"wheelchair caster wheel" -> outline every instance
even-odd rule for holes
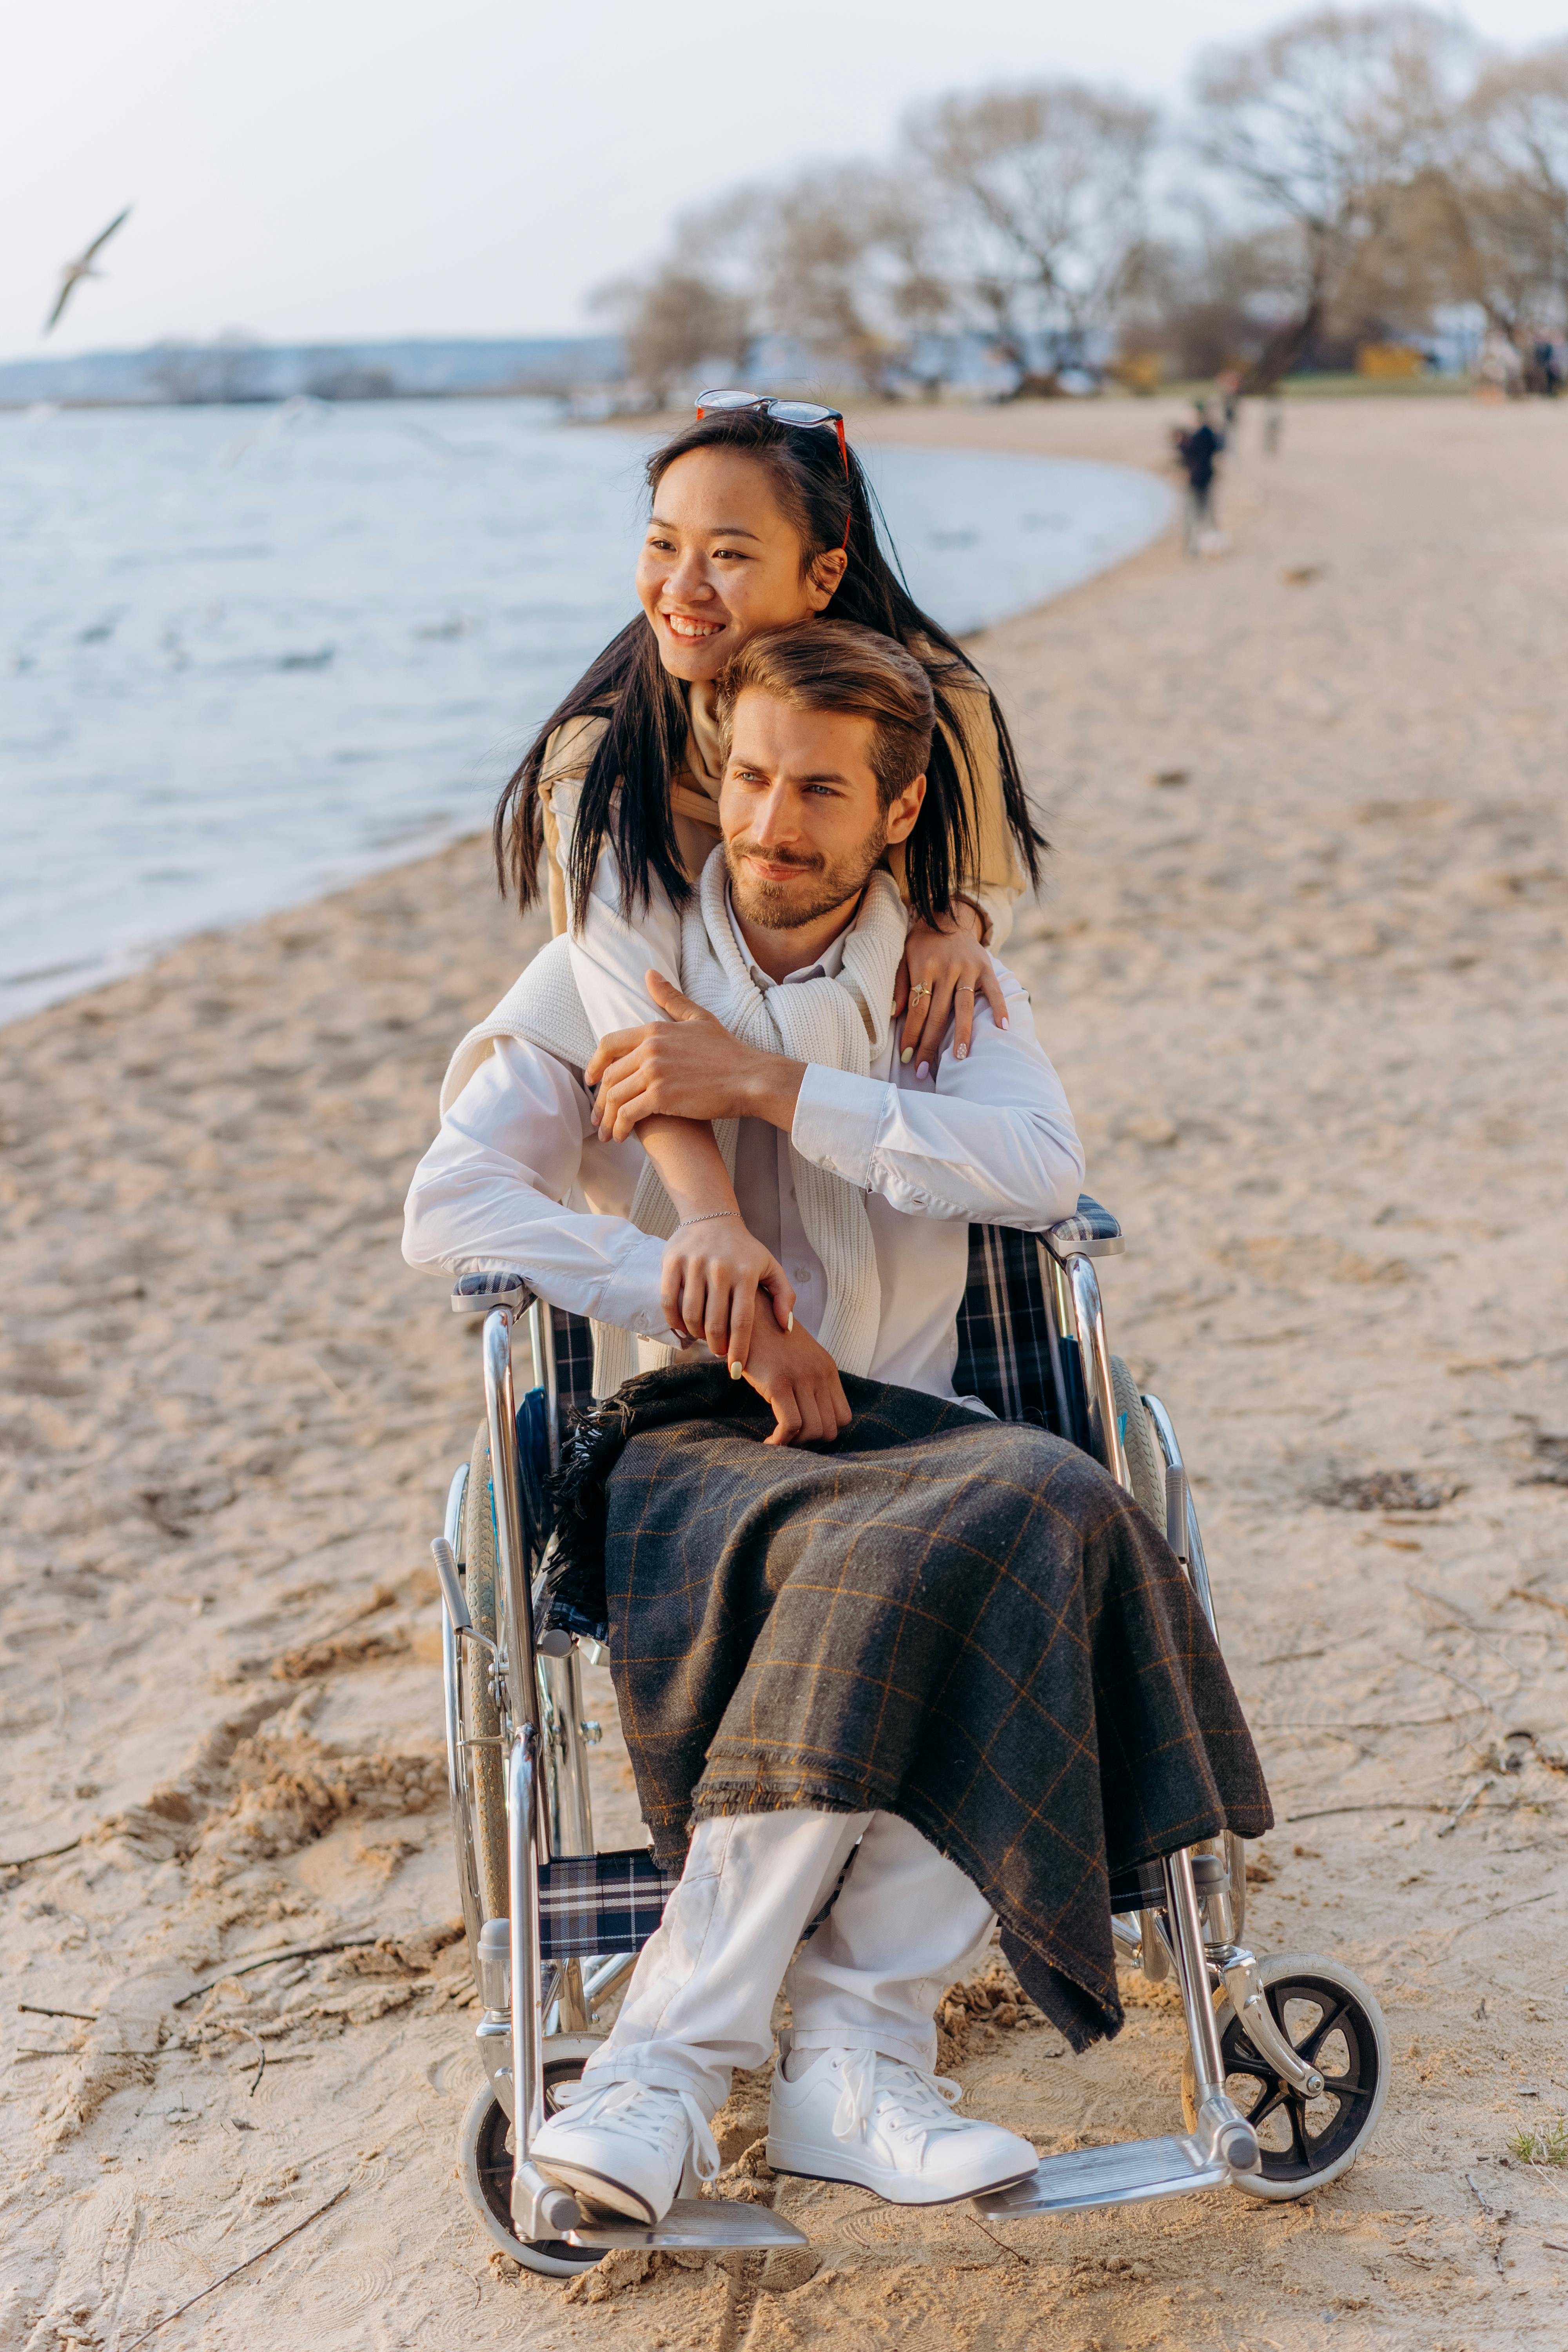
[[[593,2266],[602,2258],[598,2252],[574,2247],[563,2241],[524,2242],[516,2237],[510,2209],[512,2160],[511,2124],[487,2080],[474,2095],[459,2129],[458,2157],[467,2197],[492,2242],[523,2267],[548,2277],[568,2279]],[[553,2092],[563,2084],[578,2080],[594,2042],[586,2038],[575,2038],[554,2057],[546,2044],[544,2072],[544,2098],[547,2114],[553,2106]]]
[[[1324,2092],[1312,2100],[1289,2086],[1252,2047],[1226,1995],[1215,2000],[1226,2092],[1258,2133],[1261,2160],[1258,2172],[1235,2176],[1235,2186],[1247,2194],[1272,2201],[1291,2201],[1327,2185],[1347,2170],[1371,2137],[1382,2113],[1388,2086],[1391,2050],[1377,1999],[1357,1975],[1336,1961],[1305,1954],[1277,1954],[1259,1958],[1258,1973],[1270,2009],[1284,2035],[1324,2077]],[[1183,2105],[1189,2130],[1198,2118],[1195,2077],[1189,2051],[1184,2064]]]

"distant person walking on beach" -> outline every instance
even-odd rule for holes
[[[1226,446],[1224,437],[1209,421],[1205,404],[1195,404],[1196,425],[1180,436],[1177,446],[1179,460],[1187,477],[1189,488],[1184,542],[1189,555],[1218,552],[1225,543],[1215,517],[1214,498],[1216,461]]]
[[[1221,401],[1224,441],[1226,446],[1236,447],[1240,416],[1241,376],[1237,371],[1229,370],[1215,378],[1215,392]]]
[[[1268,393],[1266,406],[1263,447],[1268,456],[1277,456],[1279,452],[1282,425],[1282,402],[1277,388]]]

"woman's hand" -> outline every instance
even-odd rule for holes
[[[750,1358],[759,1290],[767,1294],[778,1329],[785,1332],[792,1321],[795,1293],[777,1261],[750,1233],[736,1214],[701,1218],[673,1235],[665,1246],[661,1276],[661,1306],[670,1328],[682,1338],[705,1339],[715,1358],[729,1361],[736,1378]]]
[[[934,1064],[950,1018],[954,1022],[953,1049],[956,1059],[965,1059],[970,1049],[977,992],[987,1000],[998,1028],[1008,1028],[1005,1000],[989,955],[980,943],[981,918],[967,902],[958,901],[936,929],[917,918],[911,924],[895,984],[894,1019],[906,1014],[900,1045],[900,1061],[907,1064],[919,1054],[918,1076]]]

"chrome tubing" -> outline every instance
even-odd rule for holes
[[[581,1727],[583,1702],[579,1658],[574,1645],[564,1656],[541,1654],[539,1664],[549,1749],[544,1777],[552,1852],[562,1856],[591,1854],[595,1850],[585,1747]],[[563,1964],[555,1993],[557,2004],[553,2032],[571,2034],[585,2031],[591,2020],[581,1960],[573,1958]]]
[[[467,1783],[461,1727],[458,1643],[445,1603],[440,1607],[444,1710],[449,1796],[455,1807],[467,1808]],[[449,1487],[444,1527],[446,1539],[459,1562],[463,1553],[462,1530],[469,1465],[465,1463],[457,1469]]]
[[[592,2016],[626,1976],[635,1968],[637,1954],[626,1952],[608,1955],[585,1966],[583,1978],[584,1997]]]
[[[512,2082],[514,2092],[514,2182],[543,2123],[542,1993],[536,1872],[532,1853],[534,1817],[538,1790],[536,1767],[537,1734],[525,1727],[513,1742],[508,1758],[507,1790]]]
[[[1087,1398],[1090,1435],[1094,1452],[1119,1484],[1130,1494],[1132,1490],[1114,1402],[1100,1293],[1091,1261],[1077,1254],[1068,1261],[1067,1274]]]
[[[1047,1306],[1047,1324],[1051,1370],[1060,1434],[1071,1443],[1076,1424],[1074,1393],[1063,1355],[1062,1339],[1074,1329],[1070,1295],[1061,1267],[1042,1241],[1036,1241],[1043,1288]]]
[[[579,1657],[574,1647],[563,1657],[543,1656],[539,1663],[549,1704],[554,1769],[550,1775],[552,1850],[563,1855],[585,1855],[595,1851],[587,1760],[582,1729],[584,1704]]]
[[[1182,1849],[1162,1860],[1172,1943],[1196,2079],[1199,2116],[1192,2137],[1204,2155],[1224,2162],[1233,2173],[1257,2171],[1261,2155],[1255,2131],[1224,2090],[1224,2063],[1189,1851]]]
[[[508,1690],[514,1727],[531,1730],[537,1751],[542,1749],[543,1734],[529,1579],[522,1538],[510,1314],[496,1308],[486,1317],[482,1336],[484,1384],[494,1501],[507,1622],[506,1659]],[[536,1852],[542,1864],[550,1861],[550,1835],[547,1807],[536,1804],[531,1809]]]
[[[1185,1517],[1185,1567],[1210,1627],[1218,1636],[1206,1560],[1185,1468],[1171,1417],[1162,1401],[1151,1394],[1142,1399],[1153,1423],[1168,1472],[1178,1473],[1186,1489]],[[1181,1557],[1181,1547],[1173,1547]]]
[[[552,1472],[560,1467],[560,1416],[558,1374],[556,1362],[552,1312],[548,1303],[535,1297],[529,1309],[529,1327],[534,1384],[543,1389],[545,1396],[549,1457]]]
[[[1184,1848],[1163,1861],[1172,1946],[1194,2059],[1200,2103],[1223,2089],[1224,2073],[1217,2025],[1209,1990],[1209,1979],[1190,1853]]]
[[[1323,2075],[1289,2042],[1271,2015],[1258,1974],[1256,1957],[1250,1950],[1233,1945],[1210,1957],[1225,1984],[1234,2013],[1258,2053],[1307,2099],[1321,2096],[1324,2088]]]

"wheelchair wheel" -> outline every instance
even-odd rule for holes
[[[469,1784],[472,1794],[472,1839],[486,1919],[508,1916],[510,1905],[504,1760],[500,1742],[500,1723],[491,1687],[489,1657],[472,1643],[463,1643],[461,1648],[463,1731],[468,1742]],[[493,1643],[497,1638],[499,1560],[492,1497],[488,1429],[482,1422],[476,1436],[465,1500],[466,1598],[476,1631]]]
[[[1389,2039],[1377,1999],[1363,1980],[1341,1963],[1314,1955],[1277,1954],[1259,1960],[1259,1974],[1270,2009],[1283,2033],[1324,2075],[1324,2093],[1311,2101],[1289,2086],[1254,2049],[1226,1995],[1216,2000],[1226,2091],[1258,2133],[1262,2164],[1256,2174],[1237,2176],[1236,2186],[1270,2202],[1296,2200],[1327,2185],[1350,2168],[1374,2131],[1385,2101],[1390,2070]],[[1195,2078],[1189,2052],[1184,2066],[1183,2103],[1189,2130],[1197,2119]]]
[[[471,2205],[493,2243],[522,2266],[545,2276],[568,2279],[595,2265],[602,2256],[563,2241],[524,2242],[516,2237],[510,2212],[510,2187],[512,2168],[511,2124],[487,2080],[476,2092],[460,2126],[458,2152],[459,2170]],[[544,2101],[547,2114],[553,2110],[553,2094],[562,2084],[578,2080],[587,2058],[598,2043],[589,2037],[556,2037],[544,2042]]]
[[[1133,1496],[1163,1538],[1166,1530],[1166,1494],[1163,1457],[1138,1387],[1125,1361],[1113,1354],[1110,1360],[1113,1400],[1121,1428]]]

